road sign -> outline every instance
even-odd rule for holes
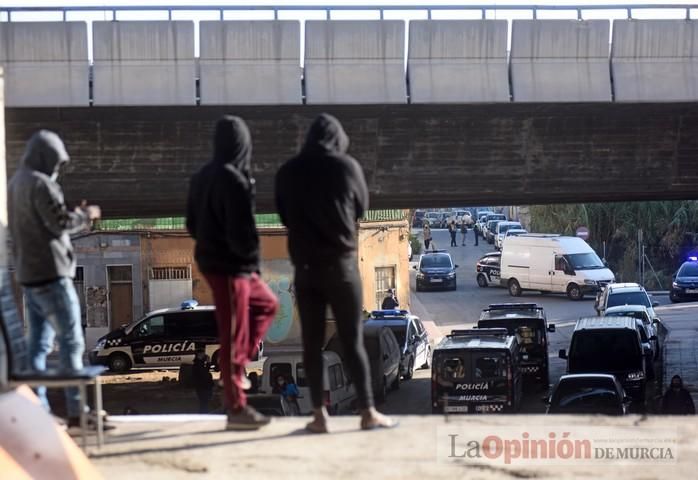
[[[589,239],[589,230],[587,227],[581,226],[576,231],[576,236],[585,240]]]

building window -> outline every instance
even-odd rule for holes
[[[390,267],[376,267],[375,271],[376,279],[376,304],[378,309],[380,309],[383,301],[388,294],[388,289],[395,289],[395,273],[396,269],[394,265]]]
[[[191,280],[192,277],[191,272],[191,266],[184,266],[182,267],[154,267],[150,268],[149,277],[150,280]]]

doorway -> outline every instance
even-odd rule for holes
[[[123,325],[133,322],[133,292],[132,269],[131,265],[125,266],[107,266],[109,311],[109,324],[112,331]]]

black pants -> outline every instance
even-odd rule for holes
[[[456,237],[457,233],[456,230],[453,230],[449,231],[451,238],[451,245],[449,246],[453,247],[457,246]]]
[[[213,395],[213,391],[212,386],[211,388],[201,389],[196,389],[196,393],[198,398],[199,404],[199,413],[205,414],[209,412],[209,404],[211,400]]]
[[[356,254],[352,254],[318,265],[297,265],[295,272],[295,288],[302,329],[302,335],[304,346],[304,367],[314,409],[323,406],[323,363],[322,350],[324,346],[327,304],[331,306],[336,321],[337,331],[344,354],[344,361],[354,383],[357,394],[359,407],[363,409],[373,407],[373,402],[368,357],[364,347],[363,334],[362,301],[362,290]]]
[[[425,246],[425,250],[428,250],[429,248],[429,244],[430,246],[431,239],[425,239],[424,242]]]
[[[479,236],[478,232],[474,231],[475,244],[473,245],[478,246]]]

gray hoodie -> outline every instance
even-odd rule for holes
[[[55,180],[61,166],[70,160],[62,141],[58,135],[51,131],[41,130],[33,135],[27,145],[18,170],[11,179],[8,186],[8,207],[10,232],[13,242],[18,281],[25,286],[39,285],[64,277],[72,278],[75,274],[75,260],[69,235],[88,228],[90,223],[87,214],[81,211],[73,212],[67,210],[61,188]]]

